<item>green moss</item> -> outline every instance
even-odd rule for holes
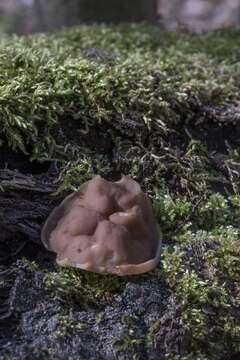
[[[56,272],[48,273],[46,277],[46,289],[50,295],[63,299],[71,306],[76,306],[85,308],[89,306],[100,306],[101,301],[106,301],[115,294],[121,291],[124,287],[126,280],[115,276],[107,275],[105,276],[86,272],[78,269],[64,268],[58,268]]]
[[[59,193],[63,191],[75,191],[85,182],[91,179],[95,175],[106,175],[110,170],[110,168],[106,158],[103,156],[97,156],[97,155],[93,157],[93,154],[83,154],[81,159],[74,162],[68,162],[62,169],[61,174],[59,180],[60,185],[58,191]]]
[[[115,340],[113,343],[114,348],[119,352],[129,351],[131,352],[135,346],[140,345],[144,343],[144,339],[140,339],[132,337],[131,336],[125,336],[124,338]],[[136,356],[136,360],[137,359],[140,357]]]
[[[181,308],[180,323],[190,335],[189,356],[184,356],[170,354],[169,359],[220,359],[239,352],[240,324],[239,310],[240,300],[240,291],[239,287],[240,275],[240,261],[239,196],[232,196],[227,199],[217,193],[211,194],[202,199],[196,206],[185,197],[181,198],[174,197],[169,194],[158,192],[155,198],[154,207],[156,215],[162,225],[164,241],[171,240],[171,245],[165,246],[162,257],[162,263],[159,270],[159,275],[165,279],[166,283],[172,294],[176,299]],[[156,333],[161,326],[161,319],[157,319],[152,325],[149,331],[148,340],[154,344]]]
[[[231,35],[235,37],[234,48],[238,49],[237,31],[228,30],[212,35],[197,36],[185,35],[179,36],[151,27],[140,25],[126,27],[88,27],[84,26],[50,35],[37,35],[30,37],[17,37],[3,38],[0,43],[0,124],[10,146],[29,152],[32,157],[37,159],[62,158],[63,148],[54,129],[59,121],[75,121],[84,132],[93,124],[113,121],[117,114],[132,111],[136,111],[151,127],[159,118],[167,124],[181,121],[184,112],[184,122],[192,116],[191,102],[220,105],[239,100],[239,73],[240,69],[235,56],[236,52],[231,52],[229,43]],[[108,60],[94,61],[87,59],[82,50],[94,47],[117,54],[110,63]]]
[[[70,338],[78,332],[85,329],[87,325],[83,322],[77,322],[72,319],[69,315],[58,315],[57,318],[57,328],[51,336],[52,338],[57,339],[63,339]]]
[[[239,222],[239,206],[240,196],[231,196],[227,199],[222,195],[218,193],[206,193],[204,197],[191,202],[187,196],[181,197],[171,196],[168,192],[160,191],[155,194],[153,205],[155,215],[161,225],[161,228],[165,237],[173,236],[175,242],[185,242],[188,235],[195,231],[199,230],[216,231],[216,229],[224,229],[233,226],[237,227]]]
[[[239,290],[239,254],[240,244],[239,221],[240,215],[239,148],[228,143],[228,123],[233,123],[233,110],[240,100],[239,79],[240,31],[232,29],[201,35],[179,34],[144,25],[123,26],[83,26],[47,35],[36,35],[29,37],[7,37],[0,40],[0,147],[9,144],[11,148],[28,153],[31,159],[57,161],[62,165],[59,181],[59,192],[77,190],[81,184],[97,173],[114,179],[121,174],[128,174],[138,181],[153,200],[154,211],[163,233],[164,248],[162,262],[156,270],[144,276],[165,282],[167,289],[181,307],[181,324],[190,334],[189,354],[185,356],[170,354],[165,358],[187,360],[217,360],[239,352],[240,323],[239,318],[240,295]],[[46,275],[45,283],[49,296],[63,299],[71,307],[101,306],[101,302],[122,291],[128,279],[120,279],[114,276],[102,276],[68,268],[58,268]],[[132,333],[116,341],[115,346],[119,352],[134,349],[142,344],[142,339],[137,339]],[[60,336],[80,330],[65,314],[59,319],[60,331],[54,335]],[[162,323],[157,318],[149,332],[149,339],[154,342],[155,333]],[[195,137],[188,128],[189,123],[200,132],[202,123],[207,132]],[[226,139],[219,138],[215,130],[226,126]],[[213,110],[213,115],[204,115],[208,108]],[[92,58],[86,51],[92,48]],[[104,148],[106,142],[111,146]]]
[[[33,273],[34,272],[39,271],[40,269],[39,264],[35,261],[28,260],[27,258],[23,257],[19,263],[17,263],[17,267],[19,268],[23,268]]]
[[[222,355],[231,352],[239,352],[240,320],[237,314],[240,303],[239,281],[240,273],[240,262],[239,258],[240,244],[240,230],[232,227],[219,227],[210,232],[185,233],[185,242],[181,245],[177,245],[174,249],[166,248],[163,254],[163,269],[165,280],[174,293],[182,307],[181,320],[186,329],[188,329],[191,335],[191,348],[196,354],[201,348],[203,354],[210,359],[219,359]]]
[[[45,283],[45,289],[50,296],[60,298],[68,303],[69,307],[74,306],[86,308],[89,306],[100,306],[104,302],[108,302],[115,295],[123,292],[126,283],[133,278],[127,276],[123,277],[119,277],[114,275],[104,275],[88,272],[83,270],[65,267],[58,267],[55,272],[50,272],[46,274]],[[152,278],[154,277],[159,278],[158,271],[153,271],[136,277],[138,280]]]

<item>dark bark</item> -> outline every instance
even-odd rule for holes
[[[15,240],[21,238],[39,243],[40,241],[40,236],[41,226],[56,202],[56,197],[50,195],[57,189],[46,176],[35,176],[24,175],[16,171],[7,170],[0,170],[0,185],[1,189],[0,194],[0,244],[3,244],[11,239]]]

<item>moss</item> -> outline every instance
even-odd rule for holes
[[[130,351],[130,354],[132,350],[133,352],[134,347],[138,345],[140,345],[144,343],[144,339],[140,339],[129,336],[126,336],[119,340],[120,339],[118,339],[113,342],[113,345],[114,347],[117,351],[118,352]],[[134,358],[137,359],[139,358],[139,355],[136,354]]]
[[[59,162],[61,169],[58,192],[72,192],[97,173],[113,179],[119,177],[121,173],[128,174],[138,181],[153,200],[154,211],[163,232],[164,247],[162,262],[156,270],[144,276],[165,283],[167,290],[180,306],[180,324],[190,335],[189,355],[167,354],[165,358],[187,360],[220,360],[239,353],[240,322],[239,263],[240,236],[239,229],[240,207],[239,152],[237,126],[239,115],[236,109],[240,100],[239,83],[239,30],[229,29],[202,35],[179,34],[144,25],[123,26],[82,26],[47,35],[36,35],[28,37],[7,37],[0,40],[0,146],[8,145],[13,149],[28,153],[31,159]],[[69,307],[85,308],[91,306],[98,307],[122,290],[129,279],[122,279],[112,276],[102,276],[68,268],[58,268],[46,274],[45,286],[49,296],[63,299]],[[115,346],[118,351],[126,352],[131,349],[134,357],[136,347],[141,346],[143,341],[131,333],[116,341]],[[61,336],[79,330],[69,317],[64,315],[59,319],[60,331],[54,335]],[[155,319],[147,336],[152,343],[161,323],[161,318]]]
[[[11,147],[30,153],[33,158],[40,159],[60,157],[64,148],[53,131],[60,120],[77,122],[82,131],[86,131],[93,124],[114,121],[116,114],[132,111],[137,112],[151,127],[159,118],[167,124],[182,121],[182,113],[186,121],[192,114],[190,102],[221,105],[239,100],[239,67],[233,52],[229,53],[229,30],[213,35],[198,36],[185,35],[178,37],[173,34],[151,27],[133,25],[128,27],[82,27],[68,30],[50,35],[38,35],[20,38],[14,37],[2,39],[0,45],[0,104],[2,131]],[[117,53],[115,59],[109,63],[103,59],[96,61],[85,57],[82,50],[94,47]],[[217,47],[215,57],[209,50]],[[237,39],[237,33],[232,30],[230,34]],[[235,41],[234,48],[238,47]]]
[[[87,326],[86,324],[82,322],[82,323],[74,321],[69,315],[58,315],[57,320],[57,325],[56,330],[52,335],[53,338],[58,339],[62,339],[71,338],[76,332],[80,332],[82,330]]]
[[[85,308],[89,306],[100,306],[102,301],[108,301],[115,294],[119,292],[123,289],[127,279],[122,279],[115,276],[106,275],[106,276],[86,272],[81,270],[68,268],[58,268],[56,272],[51,272],[47,274],[45,282],[47,292],[54,297],[60,298],[68,303],[69,306],[75,306]]]
[[[106,175],[110,170],[109,164],[104,156],[95,156],[93,159],[93,154],[87,154],[85,155],[83,154],[82,158],[74,162],[68,162],[62,169],[59,179],[59,183],[60,185],[58,189],[58,193],[61,193],[63,191],[75,191],[85,182],[89,180],[94,176],[98,174],[99,175]]]
[[[126,326],[126,331],[119,337],[115,339],[113,339],[113,346],[117,353],[121,353],[123,354],[127,352],[129,353],[132,358],[137,360],[141,358],[141,349],[145,342],[145,338],[143,337],[138,336],[138,333],[136,323],[136,319],[131,316],[127,315],[123,315],[121,319],[121,323],[125,326]]]
[[[219,227],[210,232],[185,233],[185,241],[180,245],[176,245],[174,249],[167,248],[164,252],[163,257],[163,270],[166,281],[176,296],[179,302],[182,306],[181,321],[191,334],[191,349],[196,353],[200,349],[205,356],[210,359],[219,359],[224,354],[235,353],[239,352],[240,321],[237,315],[239,306],[240,295],[238,286],[240,273],[239,251],[240,247],[240,230],[232,227]]]
[[[217,229],[224,229],[232,226],[238,228],[239,218],[239,206],[240,196],[230,196],[228,199],[219,193],[215,193],[205,194],[205,196],[196,202],[190,201],[187,196],[181,197],[172,196],[168,192],[162,191],[155,193],[153,205],[155,214],[161,226],[165,238],[171,236],[175,242],[185,242],[188,235],[198,230],[214,231]]]
[[[74,306],[81,308],[86,308],[89,306],[98,307],[102,304],[111,301],[112,297],[117,294],[122,293],[127,283],[133,277],[124,277],[124,278],[113,275],[102,275],[84,271],[79,269],[59,267],[55,271],[47,273],[45,279],[45,288],[48,294],[52,297],[60,298],[65,301],[69,307]],[[146,279],[151,279],[154,277],[159,278],[159,274],[156,270],[140,276],[136,276],[137,280]]]
[[[17,265],[19,269],[23,268],[27,270],[27,271],[34,272],[39,271],[40,269],[40,268],[39,264],[35,261],[31,261],[26,258],[23,257],[19,263],[17,263]]]
[[[239,255],[240,247],[239,214],[239,196],[231,196],[227,199],[217,193],[211,194],[198,203],[196,208],[187,198],[174,198],[169,194],[158,192],[154,204],[155,213],[162,225],[165,242],[171,240],[170,244],[164,247],[161,266],[158,270],[160,277],[164,278],[168,287],[181,309],[179,323],[190,334],[188,350],[189,356],[169,354],[170,359],[215,359],[226,358],[231,354],[239,354],[240,322],[239,312],[240,296],[239,288],[240,272],[240,259]],[[150,328],[147,340],[154,344],[156,334],[162,325],[161,319],[157,319]]]

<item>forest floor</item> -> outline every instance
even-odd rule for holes
[[[0,43],[0,360],[35,359],[102,359],[237,360],[240,355],[240,67],[240,30],[229,29],[202,35],[169,32],[143,25],[119,26],[84,26],[49,34],[24,37],[3,37]],[[143,189],[151,198],[155,214],[163,234],[163,250],[159,266],[148,274],[131,277],[102,276],[78,270],[57,267],[55,257],[42,246],[40,236],[41,228],[53,208],[68,194],[94,175],[99,174],[110,180],[118,180],[123,173],[140,182]]]

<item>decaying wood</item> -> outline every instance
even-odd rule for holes
[[[13,171],[8,169],[3,169],[5,170],[0,170],[0,186],[3,191],[8,190],[24,190],[51,194],[56,188],[56,186],[55,186],[41,176],[24,175],[17,171]]]
[[[30,240],[39,243],[40,241],[40,232],[42,224],[45,220],[52,209],[55,205],[57,199],[52,195],[56,189],[56,184],[53,184],[53,179],[47,177],[46,175],[42,176],[35,176],[25,175],[18,172],[6,169],[4,170],[0,170],[0,243],[5,241],[10,238],[22,236],[27,240]]]

